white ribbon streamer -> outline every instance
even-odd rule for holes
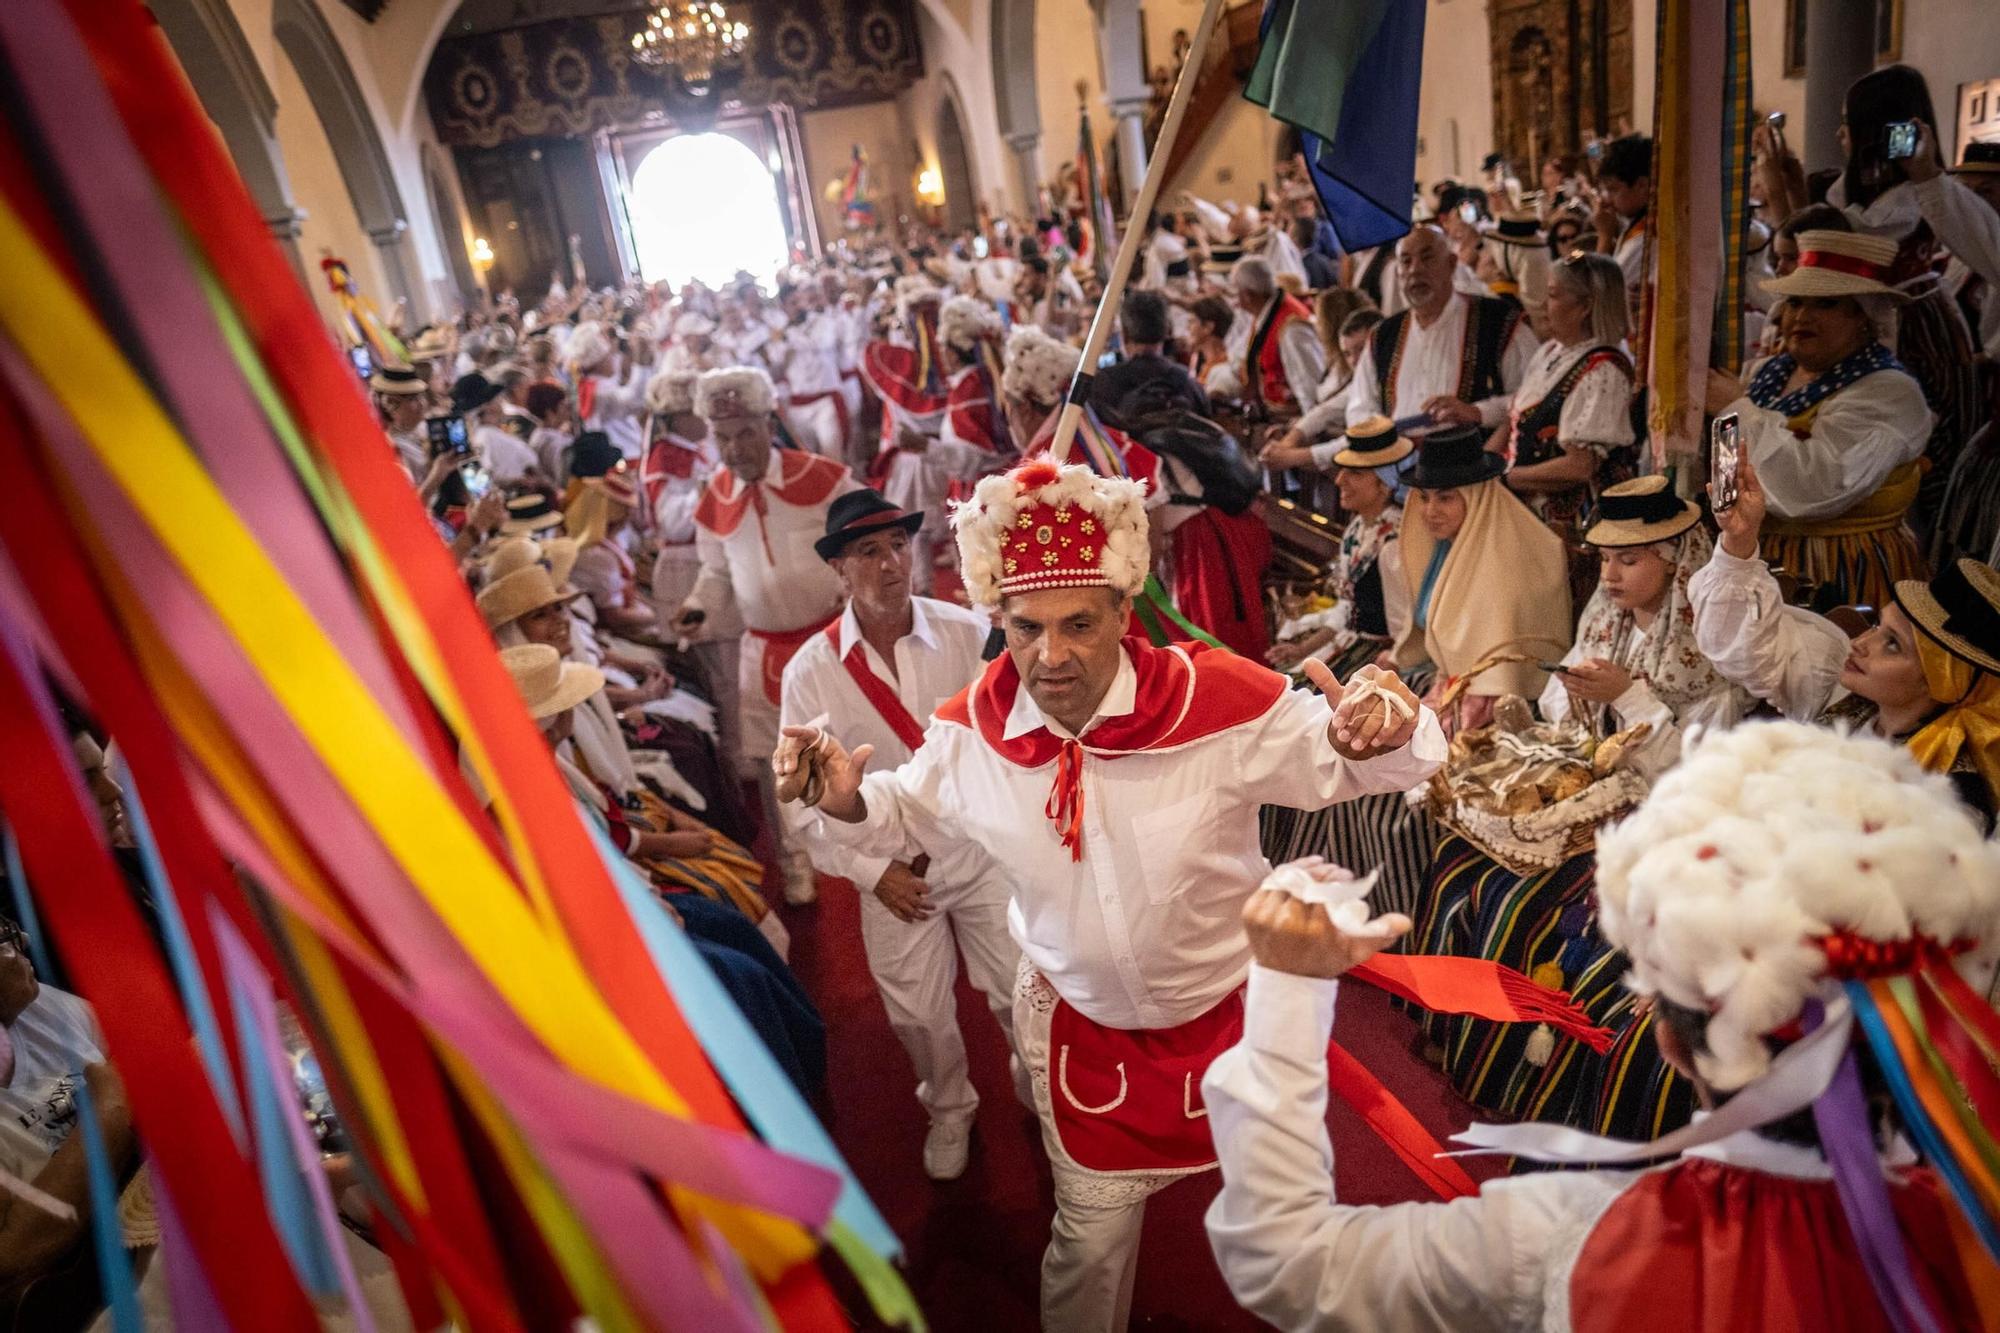
[[[1655,1141],[1638,1142],[1602,1137],[1551,1123],[1475,1124],[1451,1139],[1470,1147],[1443,1155],[1456,1157],[1500,1153],[1548,1163],[1612,1165],[1641,1162],[1672,1156],[1779,1120],[1812,1104],[1829,1086],[1849,1046],[1854,1014],[1843,996],[1828,1002],[1823,1025],[1776,1056],[1766,1075],[1729,1099],[1717,1111]]]

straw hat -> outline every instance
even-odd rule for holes
[[[1898,604],[1919,628],[1952,654],[1987,671],[2000,673],[2000,571],[1969,558],[1963,558],[1936,576],[1927,584],[1914,580],[1897,581],[1893,593]]]
[[[1796,238],[1800,253],[1798,267],[1792,274],[1763,283],[1765,290],[1773,295],[1789,297],[1834,297],[1887,296],[1902,300],[1902,294],[1884,280],[1899,251],[1895,240],[1858,233],[1815,229],[1801,232]]]
[[[395,366],[384,366],[377,369],[369,378],[368,387],[375,392],[387,396],[414,396],[426,393],[429,388],[428,380],[413,369]]]
[[[1966,145],[1962,159],[1958,165],[1949,169],[1950,173],[1957,175],[1980,174],[2000,174],[2000,142],[1975,142]]]
[[[506,536],[522,536],[559,525],[562,521],[562,512],[545,496],[538,492],[511,498],[507,501],[508,516],[501,524],[501,533]]]
[[[537,610],[573,599],[580,594],[560,592],[549,571],[538,563],[516,570],[490,583],[477,597],[476,604],[490,629],[497,629]]]
[[[1397,433],[1393,422],[1384,416],[1375,416],[1348,428],[1345,438],[1345,447],[1335,455],[1333,461],[1337,466],[1356,469],[1372,469],[1401,462],[1417,450],[1415,443]]]
[[[577,561],[580,549],[575,539],[565,536],[545,540],[541,545],[542,563],[548,568],[551,581],[558,589],[562,589],[567,583]]]
[[[414,363],[443,358],[449,350],[449,340],[446,330],[438,325],[424,328],[407,346],[406,350],[410,360]]]
[[[532,538],[515,537],[500,543],[485,563],[485,579],[489,585],[519,570],[540,563],[542,558],[541,548]]]
[[[1596,522],[1585,532],[1584,543],[1601,549],[1642,546],[1673,539],[1699,522],[1699,507],[1673,493],[1666,476],[1656,474],[1623,482],[1605,489],[1599,497]]]
[[[555,648],[541,644],[525,644],[501,650],[500,655],[532,717],[541,721],[568,711],[591,697],[604,687],[605,679],[602,672],[594,667],[564,660]]]
[[[1508,213],[1502,215],[1487,234],[1491,238],[1504,244],[1531,247],[1540,247],[1546,245],[1546,235],[1541,231],[1538,219],[1532,214]]]

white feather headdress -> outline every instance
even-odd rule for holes
[[[1058,587],[1108,587],[1125,596],[1139,592],[1151,567],[1142,483],[1126,478],[1101,477],[1082,465],[1060,465],[1039,456],[1005,474],[982,479],[968,501],[955,506],[952,516],[960,557],[961,577],[974,604],[995,606],[1007,595]]]

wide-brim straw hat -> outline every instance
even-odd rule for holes
[[[511,498],[507,502],[508,515],[501,525],[500,532],[507,536],[523,536],[560,525],[563,521],[562,511],[543,494],[538,492]]]
[[[1897,581],[1893,590],[1896,602],[1920,629],[1952,654],[1987,671],[2000,673],[2000,571],[1970,558],[1963,558],[1927,583],[1914,580]]]
[[[520,569],[496,579],[478,594],[475,603],[490,629],[497,629],[537,610],[574,599],[579,593],[562,591],[549,570],[538,563]]]
[[[1948,169],[1952,175],[2000,174],[2000,142],[1975,142],[1966,145],[1962,159],[1958,165]]]
[[[430,386],[428,380],[412,368],[395,366],[384,366],[377,369],[367,381],[369,388],[376,393],[388,396],[413,396],[428,393]]]
[[[542,561],[547,566],[552,583],[560,590],[566,585],[577,561],[580,549],[575,539],[565,536],[545,540],[541,546]]]
[[[1372,469],[1399,463],[1416,451],[1416,443],[1397,433],[1393,422],[1385,416],[1375,416],[1348,428],[1344,447],[1334,455],[1333,461],[1337,466],[1354,469]]]
[[[555,648],[541,644],[524,644],[501,650],[501,657],[532,717],[539,721],[564,713],[587,700],[604,687],[605,677],[597,667],[564,660]]]
[[[1643,546],[1676,538],[1699,522],[1699,507],[1673,492],[1665,475],[1653,475],[1622,482],[1601,492],[1596,511],[1597,520],[1584,534],[1584,543],[1601,549]]]
[[[1799,265],[1792,274],[1764,282],[1765,291],[1780,297],[1839,297],[1886,296],[1900,300],[1905,296],[1885,280],[1898,254],[1898,245],[1892,240],[1856,232],[1809,230],[1798,233]]]
[[[1529,214],[1509,213],[1501,216],[1487,234],[1488,238],[1505,244],[1529,247],[1544,247],[1547,242],[1546,234],[1541,230],[1539,219]]]

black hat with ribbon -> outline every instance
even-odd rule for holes
[[[451,391],[452,414],[463,416],[479,409],[501,394],[502,389],[477,372],[472,372],[458,378],[453,384]]]
[[[1673,539],[1699,522],[1700,512],[1696,505],[1674,494],[1666,476],[1657,474],[1627,481],[1605,489],[1598,498],[1596,520],[1583,537],[1586,544],[1600,548],[1635,547]]]
[[[1484,433],[1474,426],[1459,426],[1433,431],[1418,442],[1415,465],[1407,475],[1407,485],[1418,490],[1443,490],[1471,486],[1496,478],[1507,470],[1505,458],[1484,448]]]
[[[1893,592],[1897,603],[1920,629],[1951,653],[1987,671],[2000,673],[2000,571],[1970,558],[1962,558],[1926,583],[1914,580],[1898,581]]]
[[[923,523],[924,514],[908,512],[893,504],[874,489],[863,488],[841,495],[829,505],[825,535],[815,541],[815,551],[824,560],[830,561],[841,555],[849,544],[877,532],[896,529],[913,535]]]
[[[570,475],[575,478],[602,477],[619,468],[626,461],[620,448],[603,431],[586,431],[579,434],[572,443],[568,450]]]

